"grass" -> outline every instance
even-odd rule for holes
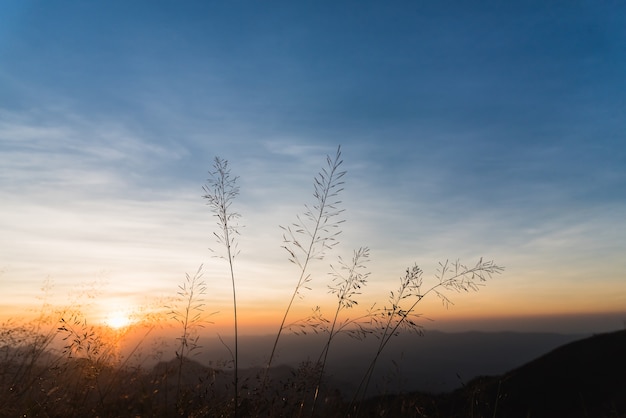
[[[204,296],[206,293],[206,283],[201,279],[202,275],[202,266],[200,266],[195,275],[190,277],[187,273],[185,282],[179,287],[177,304],[166,307],[171,310],[169,313],[172,319],[180,324],[182,331],[180,337],[176,337],[179,342],[179,347],[175,353],[178,364],[176,404],[179,409],[184,408],[184,402],[183,398],[184,392],[182,383],[183,369],[186,361],[189,356],[197,353],[200,348],[199,341],[198,329],[203,327],[205,321],[203,317],[204,307]]]
[[[298,267],[298,280],[283,316],[267,364],[267,370],[272,365],[280,338],[286,328],[286,322],[295,299],[303,290],[307,289],[311,279],[308,269],[310,263],[315,260],[322,260],[326,252],[338,244],[337,237],[342,231],[338,228],[344,220],[336,218],[344,211],[338,208],[341,202],[338,198],[342,188],[345,171],[340,171],[340,167],[343,162],[341,158],[341,150],[339,146],[334,159],[327,157],[327,167],[322,169],[314,180],[314,197],[316,201],[314,205],[305,207],[304,215],[297,215],[297,221],[283,228],[283,248],[288,252],[288,260]]]
[[[327,286],[336,303],[329,320],[320,307],[315,307],[309,317],[291,320],[291,311],[296,301],[314,282],[310,272],[311,263],[319,263],[338,246],[344,212],[341,199],[346,171],[342,170],[342,149],[337,147],[336,154],[326,157],[326,164],[314,178],[313,199],[293,223],[282,227],[283,245],[288,260],[295,268],[295,285],[282,316],[266,362],[256,369],[248,369],[243,376],[239,362],[238,316],[234,260],[239,253],[237,247],[238,219],[242,216],[231,208],[239,193],[236,176],[232,176],[227,159],[215,158],[203,196],[217,220],[214,236],[224,251],[220,257],[228,261],[228,281],[232,284],[234,347],[225,344],[233,360],[232,374],[227,369],[197,364],[192,357],[201,351],[200,340],[210,332],[207,328],[206,297],[209,287],[202,278],[202,265],[193,276],[187,275],[172,303],[166,305],[168,315],[179,327],[174,360],[159,362],[154,368],[143,368],[141,361],[130,362],[130,356],[120,357],[107,330],[90,325],[84,320],[79,306],[58,310],[45,303],[37,319],[27,324],[5,323],[0,329],[0,411],[7,416],[356,416],[364,413],[361,409],[382,353],[393,338],[403,332],[422,332],[417,306],[425,297],[438,297],[446,307],[450,305],[449,293],[477,291],[487,279],[504,270],[493,262],[481,260],[469,267],[459,262],[442,262],[431,283],[425,285],[421,268],[416,265],[408,268],[383,304],[362,308],[357,301],[367,284],[370,253],[366,246],[355,250],[349,262],[339,256],[336,264],[330,266],[331,280]],[[350,399],[325,385],[327,360],[333,343],[339,334],[348,334],[357,346],[363,338],[376,338],[378,343],[369,363],[365,364],[360,385]],[[303,359],[299,367],[285,373],[274,365],[278,356],[281,339],[285,332],[322,334],[324,338],[319,357],[314,361]],[[139,347],[153,328],[148,327],[145,335],[130,353],[138,358]]]
[[[234,367],[234,379],[233,383],[234,397],[234,416],[238,417],[239,393],[239,381],[238,376],[239,368],[238,361],[239,357],[237,303],[234,267],[234,259],[238,252],[235,237],[238,233],[237,220],[241,215],[231,209],[232,202],[239,193],[239,188],[237,184],[237,177],[232,177],[226,160],[216,157],[213,166],[214,170],[209,173],[210,177],[207,184],[202,188],[205,192],[204,197],[218,221],[218,232],[213,232],[218,242],[223,245],[226,251],[225,258],[228,263],[233,295],[234,347],[233,359]]]

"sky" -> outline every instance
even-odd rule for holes
[[[482,257],[506,268],[477,293],[451,295],[455,305],[445,311],[438,300],[424,300],[419,309],[441,329],[504,329],[588,331],[622,328],[626,317],[626,5],[611,1],[517,1],[513,2],[411,1],[268,1],[122,1],[94,2],[3,0],[0,5],[0,317],[20,317],[44,302],[87,304],[95,322],[115,312],[162,305],[201,264],[207,286],[206,309],[217,329],[232,322],[232,290],[228,267],[214,238],[217,223],[201,195],[215,156],[226,159],[241,189],[231,208],[241,214],[235,270],[241,329],[250,333],[277,327],[299,275],[283,248],[281,226],[290,225],[313,201],[313,178],[341,146],[346,185],[340,197],[344,220],[338,245],[312,266],[312,288],[295,301],[293,320],[319,304],[330,314],[335,299],[327,291],[330,267],[362,246],[370,248],[369,277],[358,307],[384,303],[407,267],[417,263],[424,271],[424,283],[433,283],[438,263],[450,259],[473,265]]]

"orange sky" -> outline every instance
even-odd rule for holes
[[[516,289],[510,283],[509,272],[505,271],[488,282],[477,292],[464,293],[446,292],[454,304],[445,309],[440,300],[431,294],[416,306],[415,312],[423,315],[422,325],[428,329],[456,330],[538,330],[559,332],[563,330],[584,332],[620,328],[626,315],[621,295],[596,287],[572,289],[571,285],[567,293],[561,292],[567,297],[558,297],[559,287],[544,289],[544,295]],[[81,291],[78,296],[60,297],[50,288],[47,302],[34,296],[31,302],[12,306],[6,302],[0,312],[0,318],[7,319],[31,318],[41,314],[43,303],[50,303],[42,311],[49,313],[60,308],[66,308],[67,312],[80,311],[89,323],[97,325],[105,323],[113,317],[128,316],[131,322],[142,321],[153,321],[176,329],[177,325],[169,319],[171,310],[165,307],[183,307],[183,302],[175,299],[175,288],[168,294],[153,298],[137,298],[108,295],[105,286],[95,298],[87,297]],[[241,334],[276,334],[290,296],[286,291],[281,292],[283,299],[255,300],[250,289],[241,289],[238,307],[239,328]],[[232,301],[227,297],[217,302],[204,294],[202,319],[207,333],[233,334],[233,320]],[[336,297],[322,290],[303,291],[304,298],[296,298],[287,320],[288,325],[308,317],[316,306],[320,306],[324,317],[331,320],[336,308]],[[365,314],[366,310],[375,303],[377,307],[390,306],[388,294],[371,292],[366,285],[358,299],[359,304],[353,308],[342,310],[340,319],[354,318]],[[576,321],[580,322],[580,327],[576,327]],[[603,300],[602,304],[594,301]]]

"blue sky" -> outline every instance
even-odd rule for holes
[[[339,250],[320,265],[319,288],[324,289],[328,263],[362,245],[372,248],[371,300],[388,292],[406,267],[416,262],[431,274],[440,260],[459,258],[472,264],[480,255],[506,266],[508,271],[476,295],[457,297],[456,315],[502,315],[620,311],[626,306],[625,256],[626,240],[626,7],[618,2],[444,2],[400,1],[387,4],[372,1],[320,2],[88,2],[4,1],[0,6],[0,258],[0,305],[11,308],[32,299],[47,276],[62,296],[81,283],[101,281],[106,310],[140,303],[140,296],[165,295],[203,262],[215,305],[228,302],[229,286],[219,261],[210,257],[213,222],[200,196],[214,155],[228,159],[242,186],[237,208],[242,215],[240,274],[241,299],[252,310],[285,301],[295,278],[281,248],[279,225],[289,224],[311,199],[313,177],[340,143],[348,172],[343,200],[347,218]],[[316,305],[314,297],[301,304]]]

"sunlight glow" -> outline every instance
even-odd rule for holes
[[[128,315],[123,312],[119,311],[120,312],[115,312],[109,315],[105,320],[106,325],[114,329],[120,329],[129,326],[132,322]]]

